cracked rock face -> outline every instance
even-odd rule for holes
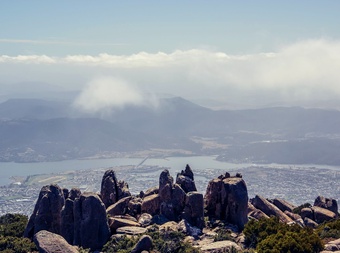
[[[103,203],[97,194],[93,193],[83,193],[79,198],[75,200],[74,205],[74,244],[93,250],[101,249],[108,239],[110,235],[110,229],[108,223],[105,205]]]
[[[127,183],[123,181],[118,181],[116,177],[115,172],[112,170],[108,170],[104,173],[101,184],[101,189],[100,194],[103,202],[106,208],[107,208],[113,204],[114,204],[119,200],[126,197],[131,196],[131,194],[129,191]]]
[[[38,199],[33,212],[25,229],[24,236],[32,239],[34,235],[38,232],[42,230],[46,230],[60,235],[61,225],[61,211],[65,203],[64,194],[63,190],[57,185],[49,185],[42,187]]]
[[[210,218],[214,218],[224,220],[232,224],[237,225],[241,230],[248,220],[247,216],[248,202],[248,196],[246,184],[242,178],[238,177],[221,176],[218,178],[214,179],[209,182],[206,193],[204,197],[204,204],[207,214]]]

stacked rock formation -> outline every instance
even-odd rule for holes
[[[228,172],[226,174],[212,180],[208,183],[207,190],[204,199],[204,204],[207,216],[211,219],[212,218],[221,220],[225,220],[230,223],[236,225],[242,230],[244,226],[248,220],[247,216],[248,206],[248,194],[246,185],[244,181],[240,175],[233,177],[232,178]]]
[[[100,250],[108,240],[111,234],[119,233],[132,234],[141,234],[146,232],[146,227],[154,223],[161,224],[172,227],[189,235],[196,237],[201,234],[204,227],[204,208],[211,217],[224,220],[242,228],[247,220],[248,195],[246,186],[241,176],[231,177],[228,173],[210,182],[205,197],[197,191],[192,170],[188,164],[185,169],[178,173],[175,183],[168,170],[162,171],[159,177],[159,185],[139,194],[139,196],[132,196],[129,191],[128,186],[124,181],[118,181],[113,170],[106,171],[102,178],[100,194],[86,192],[82,194],[79,189],[62,189],[57,185],[44,186],[41,190],[37,203],[25,231],[25,236],[32,239],[43,248],[49,244],[44,244],[44,238],[51,238],[56,241],[62,241],[63,245],[73,251],[72,244],[93,250]],[[144,240],[134,249],[144,248]],[[150,247],[150,241],[148,237],[145,249]],[[60,236],[66,240],[60,240]]]
[[[61,211],[64,205],[65,200],[63,192],[61,188],[57,185],[50,185],[42,187],[36,204],[33,212],[26,227],[24,234],[25,237],[32,238],[38,232],[42,230],[47,230],[54,233],[60,234],[61,226]]]
[[[293,213],[295,206],[288,202],[284,200],[278,199],[269,200],[256,194],[255,198],[251,199],[251,203],[248,210],[248,215],[252,218],[258,219],[262,217],[277,216],[282,222],[289,223],[295,223],[303,227],[307,227],[316,228],[320,223],[334,219],[338,217],[338,209],[336,200],[319,196],[315,199],[314,206],[306,207],[301,209],[300,213]]]
[[[106,208],[115,203],[120,199],[124,198],[125,197],[131,196],[131,195],[128,189],[128,185],[123,181],[118,181],[116,177],[115,172],[112,170],[107,170],[104,175],[101,184],[101,193],[100,191],[101,198]]]

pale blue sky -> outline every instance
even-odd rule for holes
[[[203,1],[165,1],[61,0],[57,1],[33,0],[0,0],[0,101],[13,97],[34,97],[45,98],[51,94],[59,97],[66,92],[77,90],[81,96],[77,100],[84,108],[97,110],[107,105],[124,105],[130,103],[143,103],[149,98],[149,94],[170,94],[197,101],[214,101],[232,108],[249,108],[262,106],[293,105],[328,107],[340,109],[340,0],[301,0]]]
[[[61,56],[79,54],[96,55],[100,53],[118,54],[131,54],[143,51],[154,53],[159,51],[170,53],[177,49],[186,50],[194,48],[211,49],[233,54],[268,52],[275,50],[283,45],[309,39],[329,38],[334,39],[340,39],[340,14],[340,1],[315,1],[311,0],[287,1],[262,0],[258,1],[114,1],[64,1],[0,1],[0,54],[13,56],[20,54],[44,54],[52,56]]]

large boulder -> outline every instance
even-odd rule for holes
[[[219,178],[211,180],[208,185],[206,193],[204,199],[204,204],[206,212],[209,217],[218,219],[225,220],[230,223],[236,225],[242,230],[244,226],[248,220],[247,216],[248,202],[248,194],[246,185],[244,181],[241,177],[230,177],[229,173],[226,173],[226,175],[221,175]]]
[[[109,220],[110,228],[112,233],[115,233],[118,228],[123,227],[129,226],[130,227],[134,226],[135,227],[140,227],[140,224],[138,222],[127,219],[122,218],[110,217]]]
[[[338,217],[338,208],[337,201],[334,199],[330,198],[326,198],[322,196],[318,196],[315,200],[314,202],[314,206],[320,207],[331,211],[334,212]]]
[[[63,190],[57,185],[53,184],[54,185],[44,186],[40,191],[38,199],[33,212],[25,229],[24,236],[32,239],[34,235],[38,232],[42,230],[46,230],[55,233],[60,234],[61,224],[61,211],[65,203],[64,194]]]
[[[74,200],[73,200],[69,198],[67,200],[66,198],[65,204],[62,210],[61,211],[61,229],[60,233],[65,239],[68,243],[73,244],[74,236],[74,211],[73,213],[74,205]]]
[[[312,209],[314,216],[314,221],[320,224],[320,223],[331,220],[336,218],[336,214],[333,212],[327,209],[316,206],[314,206],[310,209]]]
[[[77,247],[70,245],[63,237],[59,235],[45,230],[40,231],[34,235],[34,241],[40,253],[54,253],[58,252],[67,253],[78,253]]]
[[[102,248],[102,247],[107,241],[110,235],[110,229],[108,223],[106,211],[105,206],[97,194],[93,193],[83,193],[79,198],[75,200],[74,205],[74,224],[75,222],[74,244],[81,246],[84,248],[89,248],[92,250],[97,250]]]
[[[283,212],[287,211],[292,212],[295,207],[294,205],[285,200],[276,198],[272,200],[269,201],[272,203],[277,207]]]
[[[128,205],[129,201],[133,198],[130,196],[128,197],[126,197],[119,200],[115,203],[107,208],[106,212],[111,216],[119,215],[123,215],[127,213],[128,211]]]
[[[175,218],[175,212],[174,208],[172,195],[173,187],[173,179],[170,175],[169,170],[165,170],[161,172],[159,179],[159,190],[160,210],[160,214],[170,220],[174,220]]]
[[[115,172],[112,170],[108,170],[104,173],[101,184],[101,189],[100,194],[103,202],[106,208],[115,203],[122,198],[127,197],[132,195],[129,191],[127,183],[123,181],[118,181],[116,177]]]
[[[158,194],[154,194],[149,196],[148,196],[143,199],[141,207],[141,211],[147,213],[148,213],[153,216],[154,215],[159,214],[160,210],[160,198]]]
[[[80,197],[81,193],[80,189],[78,188],[72,188],[69,192],[68,190],[68,194],[66,197],[65,204],[62,209],[61,212],[61,229],[60,233],[65,239],[69,244],[73,244],[74,238],[74,201],[75,199]],[[65,197],[65,193],[64,191],[64,195]]]
[[[251,199],[251,203],[253,204],[255,208],[259,209],[264,212],[267,216],[275,216],[279,218],[279,220],[285,223],[291,223],[293,220],[283,212],[277,207],[264,198],[258,195],[256,195],[255,198]]]
[[[184,171],[182,169],[181,173],[178,173],[176,179],[176,183],[181,186],[182,189],[187,193],[193,191],[197,191],[194,180],[194,175],[189,165],[186,165],[186,167]]]
[[[201,229],[205,226],[204,219],[204,201],[203,196],[201,193],[197,192],[189,192],[186,198],[185,205],[182,217],[187,220],[190,224],[197,227]]]
[[[153,241],[151,237],[148,235],[143,235],[139,240],[132,250],[131,253],[140,253],[144,251],[148,252],[152,249],[153,245]]]
[[[310,208],[303,208],[300,213],[300,214],[303,219],[308,218],[314,221],[319,224],[325,221],[328,221],[333,219],[336,218],[336,214],[333,212],[327,209],[316,206],[314,206]]]
[[[250,217],[254,219],[258,220],[262,218],[269,218],[265,213],[260,210],[256,208],[249,202],[248,203],[248,217]]]

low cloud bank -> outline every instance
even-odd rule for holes
[[[97,56],[83,55],[71,55],[61,58],[42,55],[12,56],[0,55],[0,67],[5,70],[0,76],[0,84],[28,81],[36,81],[54,84],[65,90],[83,90],[75,103],[87,110],[97,110],[103,107],[131,104],[143,104],[145,99],[142,94],[147,92],[172,94],[192,99],[212,99],[228,101],[232,103],[246,104],[251,99],[253,105],[261,105],[279,102],[295,105],[302,101],[322,101],[340,99],[340,41],[320,39],[299,42],[281,48],[274,52],[245,55],[229,55],[223,52],[194,49],[185,51],[177,50],[171,53],[160,52],[155,54],[143,52],[131,55],[118,55],[102,54]],[[95,78],[98,76],[114,77],[112,78]]]

